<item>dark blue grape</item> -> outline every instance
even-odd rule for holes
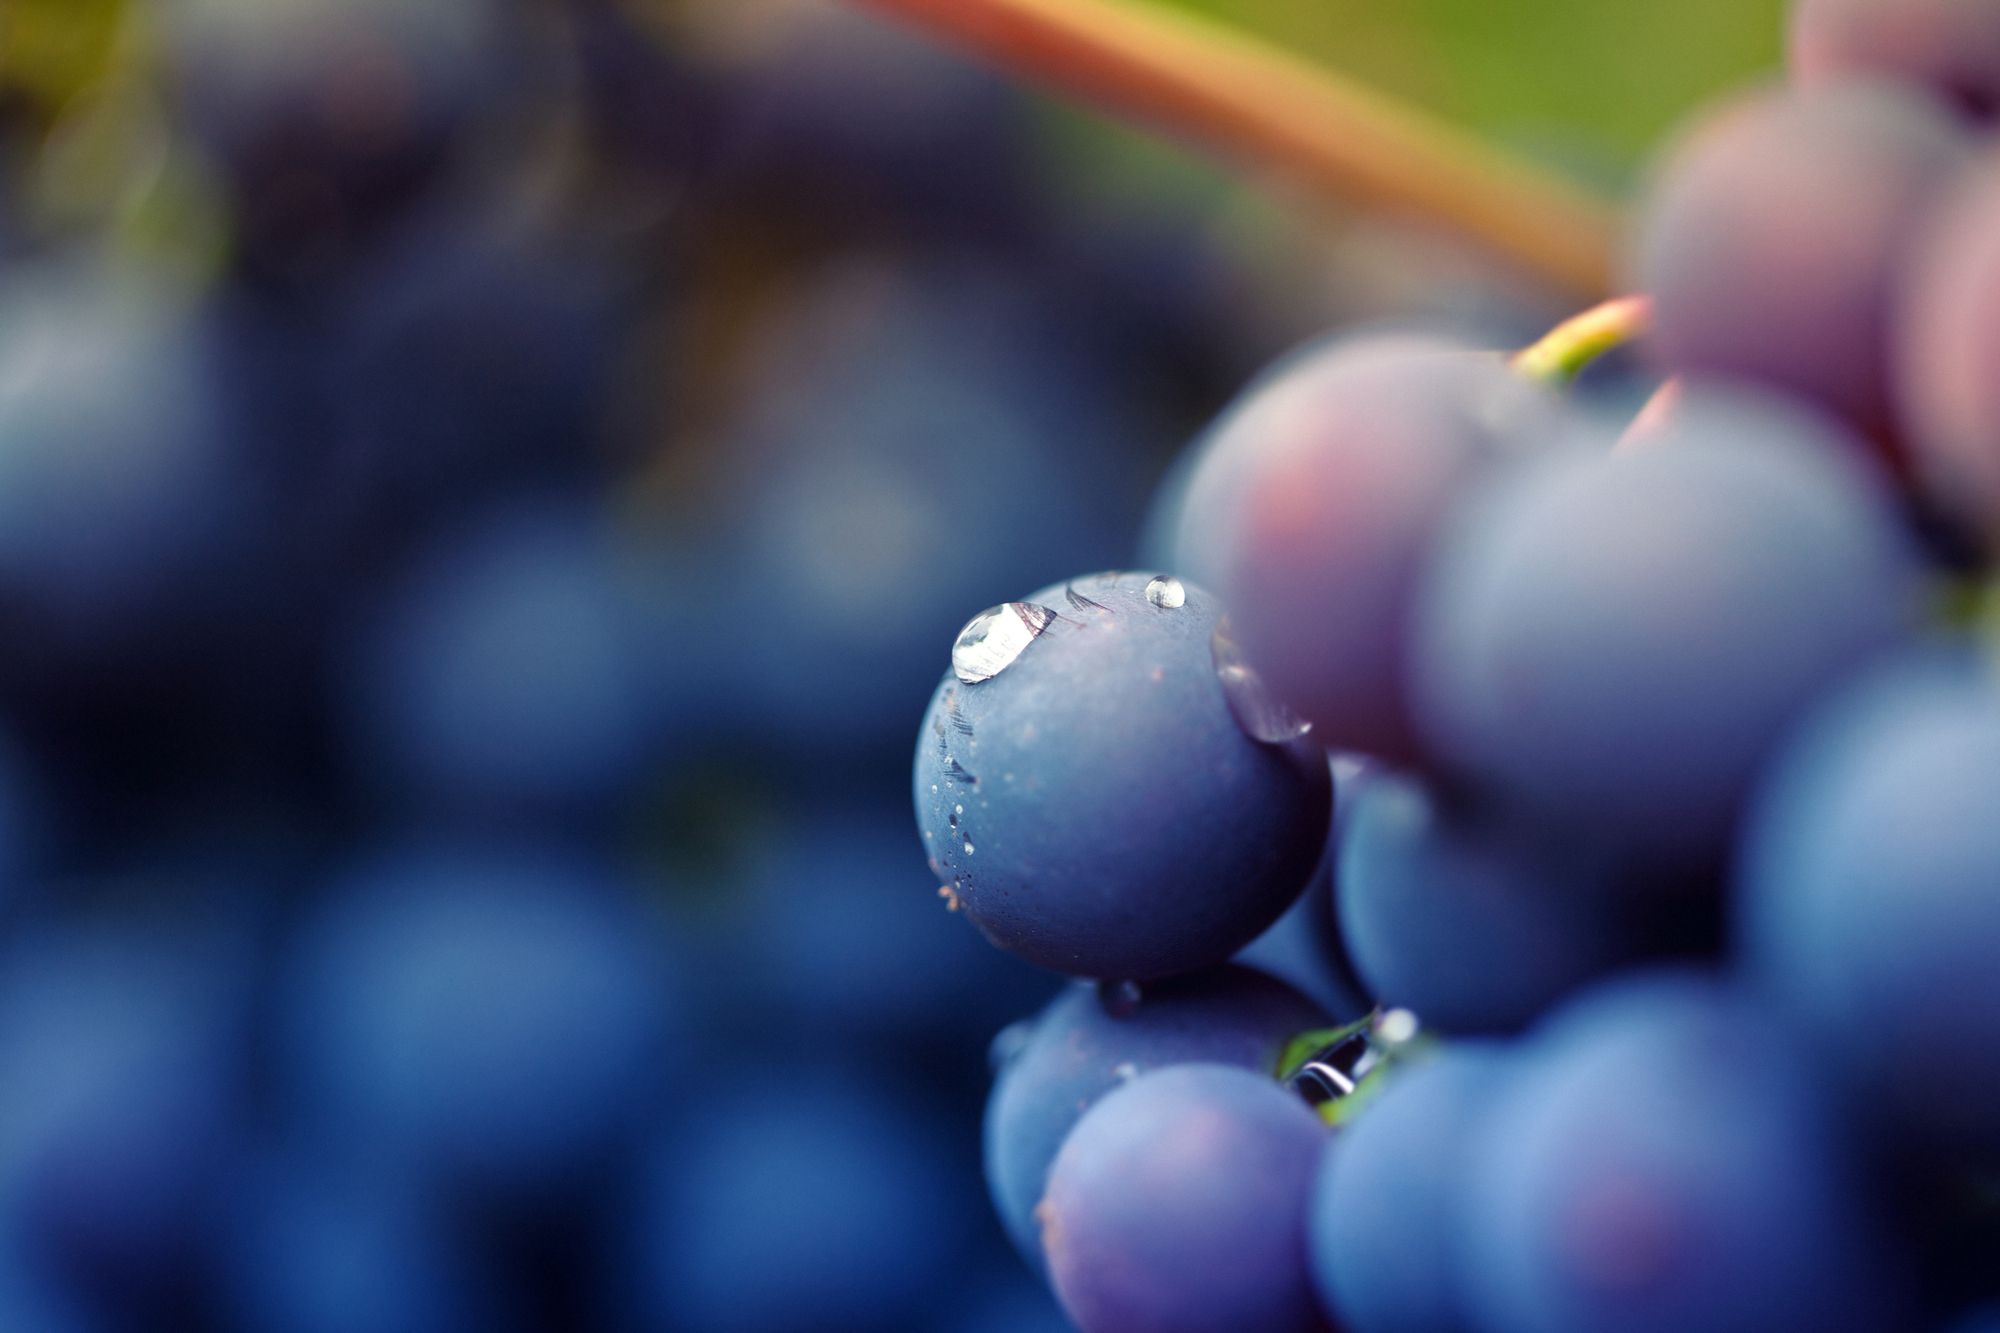
[[[1973,118],[1988,122],[2000,113],[2000,5],[1990,0],[1794,0],[1788,22],[1788,60],[1794,80],[1808,89],[1846,81],[1898,80],[1926,89]]]
[[[1781,1030],[1739,993],[1693,973],[1640,976],[1591,993],[1551,1018],[1488,1113],[1474,1146],[1465,1220],[1465,1291],[1476,1326],[1499,1333],[1668,1333],[1795,1328],[1866,1330],[1908,1327],[1901,1250],[1874,1217],[1823,1089],[1801,1069]]]
[[[1437,1056],[1389,1075],[1388,1086],[1330,1141],[1314,1187],[1309,1226],[1315,1277],[1324,1304],[1351,1333],[1452,1333],[1472,1327],[1460,1289],[1459,1217],[1478,1127],[1514,1069],[1502,1048],[1470,1043],[1451,1046]]]
[[[570,506],[505,511],[429,553],[371,617],[347,657],[344,681],[352,747],[360,773],[381,790],[432,812],[509,817],[601,815],[660,762],[670,714],[660,692],[639,588],[603,518]]]
[[[1974,656],[1940,650],[1886,668],[1822,710],[1785,754],[1763,789],[1748,827],[1742,869],[1742,932],[1755,974],[1855,1094],[1934,1140],[1989,1152],[2000,1150],[2000,1070],[1976,1053],[2000,1044],[2000,1006],[1991,963],[2000,944],[2000,831],[1988,811],[1989,776],[2000,761],[2000,691]]]
[[[1508,454],[1556,442],[1559,421],[1542,390],[1509,370],[1503,358],[1437,340],[1379,336],[1310,349],[1279,365],[1216,425],[1189,486],[1180,521],[1177,569],[1213,587],[1226,605],[1247,655],[1277,695],[1305,715],[1325,745],[1401,761],[1418,756],[1405,699],[1406,630],[1417,583],[1435,538],[1458,502]]]
[[[616,880],[562,858],[495,848],[480,853],[411,850],[379,857],[351,871],[299,942],[280,1015],[284,1071],[295,1114],[312,1118],[324,1135],[474,1192],[532,1192],[560,1186],[591,1166],[646,1109],[671,1065],[662,963],[645,917]]]
[[[1374,1003],[1363,980],[1356,973],[1337,918],[1338,850],[1351,810],[1353,794],[1365,783],[1368,769],[1353,759],[1336,756],[1331,762],[1334,791],[1333,825],[1325,854],[1307,889],[1276,923],[1236,955],[1234,960],[1290,983],[1332,1013],[1351,1015],[1366,1012]]]
[[[1654,325],[1648,345],[1665,370],[1740,376],[1826,403],[1870,433],[1891,427],[1890,320],[1895,281],[1905,253],[1944,183],[1966,159],[1966,139],[1947,114],[1917,96],[1893,87],[1855,86],[1812,92],[1765,90],[1726,104],[1673,152],[1645,209],[1632,264],[1635,285],[1654,299]]]
[[[1066,988],[1033,1022],[1008,1030],[995,1042],[996,1076],[985,1114],[984,1144],[987,1187],[1003,1225],[1022,1255],[1039,1268],[1043,1261],[1034,1211],[1045,1190],[1049,1166],[1078,1117],[1102,1095],[1149,1070],[1189,1062],[1229,1063],[1275,1078],[1287,1042],[1332,1021],[1324,1010],[1292,988],[1250,968],[1230,967],[1142,989],[1077,983]]]
[[[1450,1032],[1503,1032],[1520,1028],[1565,993],[1635,956],[1638,941],[1611,857],[1588,849],[1581,835],[1554,837],[1498,819],[1447,812],[1417,783],[1379,774],[1357,784],[1339,851],[1339,918],[1341,935],[1362,979],[1382,1002],[1415,1010],[1428,1025]]]
[[[1302,892],[1323,851],[1331,797],[1325,757],[1297,739],[1266,744],[1245,730],[1217,672],[1217,604],[1204,591],[1161,576],[1105,574],[1055,585],[975,620],[954,649],[954,671],[937,690],[920,734],[914,783],[918,821],[934,873],[951,889],[954,903],[999,947],[1044,967],[1081,976],[1147,980],[1222,962],[1268,927]]]
[[[970,1232],[940,1124],[927,1122],[910,1106],[810,1060],[777,1062],[755,1073],[722,1065],[710,1073],[711,1094],[685,1122],[662,1136],[638,1171],[636,1209],[625,1230],[630,1253],[633,1322],[642,1329],[713,1329],[720,1333],[785,1333],[804,1328],[851,1330],[910,1328],[940,1296],[960,1290]]]
[[[220,1260],[221,1299],[235,1326],[247,1333],[461,1333],[512,1327],[500,1315],[490,1277],[481,1272],[432,1200],[421,1197],[415,1180],[363,1165],[314,1161],[293,1152],[257,1164],[235,1190]]]
[[[1414,685],[1425,730],[1436,753],[1511,804],[1553,824],[1692,861],[1718,855],[1759,764],[1818,694],[1906,636],[1922,611],[1919,567],[1886,489],[1843,435],[1812,416],[1759,413],[1735,433],[1712,428],[1727,417],[1691,412],[1688,431],[1657,447],[1605,457],[1578,456],[1535,468],[1494,492],[1444,544],[1421,603]]]
[[[216,1212],[230,1148],[239,1131],[247,971],[241,947],[223,938],[200,938],[185,925],[147,918],[113,926],[45,927],[16,937],[0,973],[0,1079],[9,1091],[0,1101],[0,1270],[17,1267],[25,1279],[105,1321],[157,1318],[177,1305],[197,1270],[200,1246]]]
[[[1307,1104],[1262,1074],[1227,1066],[1194,1063],[1156,1071],[1112,1092],[1083,1115],[1056,1158],[1039,1215],[1056,1294],[1084,1333],[1143,1328],[1161,1333],[1228,1328],[1307,1331],[1328,1329],[1311,1284],[1304,1232],[1314,1166],[1328,1133]]]

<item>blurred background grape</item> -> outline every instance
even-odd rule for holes
[[[915,726],[960,624],[996,599],[1138,557],[1148,499],[1174,456],[1264,363],[1335,324],[1416,316],[1483,339],[1516,340],[1560,313],[1548,297],[1408,228],[1308,209],[824,0],[13,0],[0,7],[0,1088],[0,1326],[24,1329],[1032,1328],[1061,1322],[986,1205],[976,1132],[992,1035],[1058,991],[945,912],[909,828],[907,765]],[[1217,0],[1197,6],[1434,107],[1518,150],[1620,191],[1653,141],[1698,101],[1777,60],[1779,0],[1673,4]]]

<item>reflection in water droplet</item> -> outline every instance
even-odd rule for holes
[[[1123,1082],[1128,1082],[1138,1077],[1140,1071],[1135,1063],[1127,1061],[1119,1064],[1113,1068],[1114,1077]]]
[[[974,854],[975,850],[974,844],[969,839],[962,843],[964,853],[968,856]]]
[[[1229,623],[1226,617],[1217,624],[1211,643],[1214,666],[1230,710],[1239,726],[1254,739],[1269,744],[1282,744],[1305,736],[1310,730],[1310,723],[1294,712],[1271,692],[1254,669],[1244,660],[1240,648],[1231,635]]]
[[[1032,1038],[1035,1025],[1032,1019],[1024,1019],[1011,1024],[1001,1030],[990,1043],[988,1053],[989,1072],[996,1074],[1019,1055]]]
[[[953,671],[959,680],[969,685],[992,679],[1010,666],[1056,617],[1056,613],[1048,608],[1029,603],[1015,602],[992,608],[973,618],[960,632],[952,651]]]
[[[1178,609],[1184,606],[1186,601],[1186,590],[1184,584],[1176,578],[1162,574],[1150,580],[1145,589],[1146,600],[1157,609]]]
[[[1105,983],[1100,986],[1100,1002],[1105,1011],[1115,1017],[1127,1017],[1136,1012],[1143,998],[1139,983],[1127,980],[1114,983]]]

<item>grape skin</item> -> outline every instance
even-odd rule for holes
[[[1106,1096],[1080,1119],[1055,1160],[1040,1216],[1054,1285],[1063,1306],[1084,1333],[1108,1333],[1139,1328],[1168,1333],[1244,1328],[1279,1333],[1315,1333],[1329,1328],[1310,1285],[1304,1233],[1311,1164],[1327,1138],[1326,1128],[1306,1104],[1263,1075],[1227,1066],[1190,1063],[1146,1075]]]
[[[1891,78],[1924,87],[1976,121],[1989,122],[2000,113],[2000,4],[1992,0],[1796,0],[1788,22],[1788,55],[1792,78],[1808,89],[1851,79]]]
[[[1713,110],[1669,155],[1644,206],[1631,261],[1632,284],[1652,298],[1654,315],[1648,348],[1667,374],[1698,372],[1741,377],[1821,401],[1872,435],[1892,434],[1891,329],[1896,274],[1943,188],[1968,157],[1968,137],[1941,109],[1898,87],[1846,85],[1821,91],[1759,90]]]
[[[1824,432],[1777,433],[1752,420],[1743,432],[1702,429],[1662,447],[1600,457],[1573,457],[1526,470],[1489,496],[1444,545],[1420,604],[1414,693],[1431,746],[1451,767],[1507,805],[1560,831],[1588,827],[1594,836],[1696,866],[1723,854],[1740,803],[1766,754],[1821,692],[1909,637],[1921,611],[1920,566],[1880,478]]]
[[[1276,693],[1311,721],[1322,744],[1402,762],[1421,757],[1404,698],[1405,646],[1411,599],[1433,541],[1459,501],[1507,455],[1555,441],[1560,417],[1540,389],[1512,373],[1500,357],[1435,339],[1389,336],[1340,342],[1298,354],[1249,391],[1215,427],[1190,483],[1180,523],[1180,568],[1195,578],[1213,580],[1251,661]]]
[[[933,869],[966,916],[998,947],[1039,966],[1081,977],[1148,980],[1222,963],[1274,922],[1304,890],[1324,849],[1331,802],[1327,760],[1309,743],[1266,744],[1250,737],[1234,717],[1217,674],[1212,642],[1219,611],[1212,596],[1189,585],[1181,607],[1154,606],[1145,597],[1150,576],[1104,574],[1044,588],[1026,600],[1054,613],[1045,630],[995,677],[971,685],[949,674],[936,692],[919,737],[913,784],[918,822]]]
[[[1865,1089],[1873,1107],[1893,1116],[1920,1143],[1985,1152],[2000,1150],[2000,1072],[1981,1053],[2000,1047],[2000,1008],[1992,981],[1992,963],[2000,944],[2000,834],[1990,812],[1991,778],[2000,763],[2000,695],[1971,652],[1939,647],[1888,666],[1826,706],[1788,749],[1760,793],[1743,848],[1740,916],[1750,969],[1847,1090]]]
[[[1283,983],[1250,968],[1230,966],[1196,976],[1145,987],[1135,1003],[1121,999],[1116,988],[1078,982],[1065,988],[1025,1030],[1009,1034],[1002,1044],[1020,1038],[996,1071],[983,1122],[986,1185],[1003,1226],[1023,1256],[1039,1269],[1044,1263],[1034,1211],[1044,1192],[1049,1166],[1077,1119],[1103,1095],[1144,1071],[1184,1062],[1226,1063],[1274,1076],[1285,1045],[1293,1037],[1333,1021],[1311,1000]]]

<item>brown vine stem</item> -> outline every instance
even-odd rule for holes
[[[1599,299],[1613,291],[1619,208],[1554,173],[1513,158],[1435,116],[1208,20],[1130,0],[850,0],[856,4],[915,23],[1018,72],[1207,145],[1231,160],[1258,165],[1341,199],[1448,229],[1577,300]]]

